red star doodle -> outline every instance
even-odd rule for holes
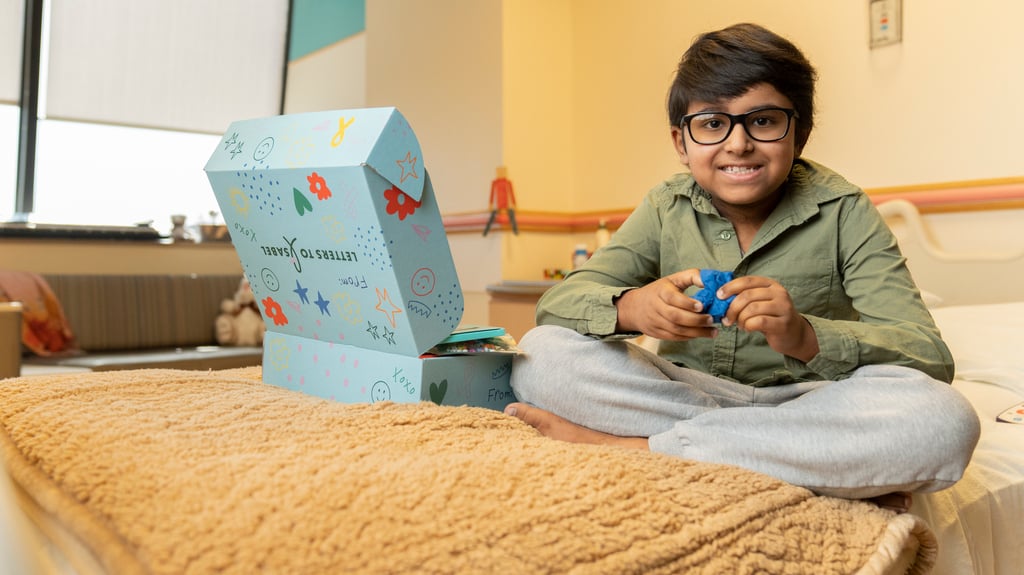
[[[401,160],[396,160],[396,164],[400,167],[402,172],[400,178],[400,183],[404,183],[408,176],[418,180],[418,175],[415,170],[418,157],[411,157],[411,152],[408,152],[405,158]]]
[[[375,309],[385,314],[392,328],[396,327],[396,316],[398,313],[402,313],[402,309],[391,302],[387,289],[375,288],[378,300],[378,302]]]
[[[271,297],[268,297],[260,301],[264,307],[264,312],[266,316],[271,318],[275,325],[288,325],[288,319],[285,315],[282,306]]]

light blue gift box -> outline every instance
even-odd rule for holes
[[[264,337],[263,380],[268,383],[344,402],[394,401],[483,406],[500,409],[514,400],[509,385],[511,355],[497,353],[434,357],[421,356],[458,327],[464,308],[462,292],[420,146],[406,119],[394,108],[375,108],[290,115],[235,122],[229,127],[205,169],[268,330]]]

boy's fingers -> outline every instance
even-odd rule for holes
[[[692,268],[669,275],[665,278],[681,290],[684,290],[692,286],[704,287],[700,277],[700,273],[698,269]]]

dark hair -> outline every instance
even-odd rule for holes
[[[767,83],[791,100],[800,118],[796,122],[796,151],[800,152],[810,136],[814,121],[814,86],[817,76],[816,71],[798,48],[788,40],[758,25],[745,23],[700,35],[682,56],[668,97],[668,114],[672,126],[679,126],[692,101],[712,102],[739,97],[756,84]]]

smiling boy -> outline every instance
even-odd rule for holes
[[[906,267],[894,238],[864,192],[827,168],[800,157],[813,127],[815,70],[795,45],[758,25],[742,24],[700,36],[683,56],[669,94],[668,111],[674,148],[688,170],[655,187],[605,246],[540,300],[537,311],[538,325],[519,342],[526,353],[514,365],[511,383],[519,401],[505,410],[555,439],[648,449],[677,457],[747,467],[827,495],[861,499],[948,487],[960,478],[978,439],[979,423],[970,405],[948,385],[953,376],[953,361]],[[732,271],[736,278],[718,289],[719,300],[735,296],[718,325],[692,296],[701,286],[700,269]],[[657,355],[623,341],[643,333],[661,341]],[[899,496],[895,508],[908,504]]]

